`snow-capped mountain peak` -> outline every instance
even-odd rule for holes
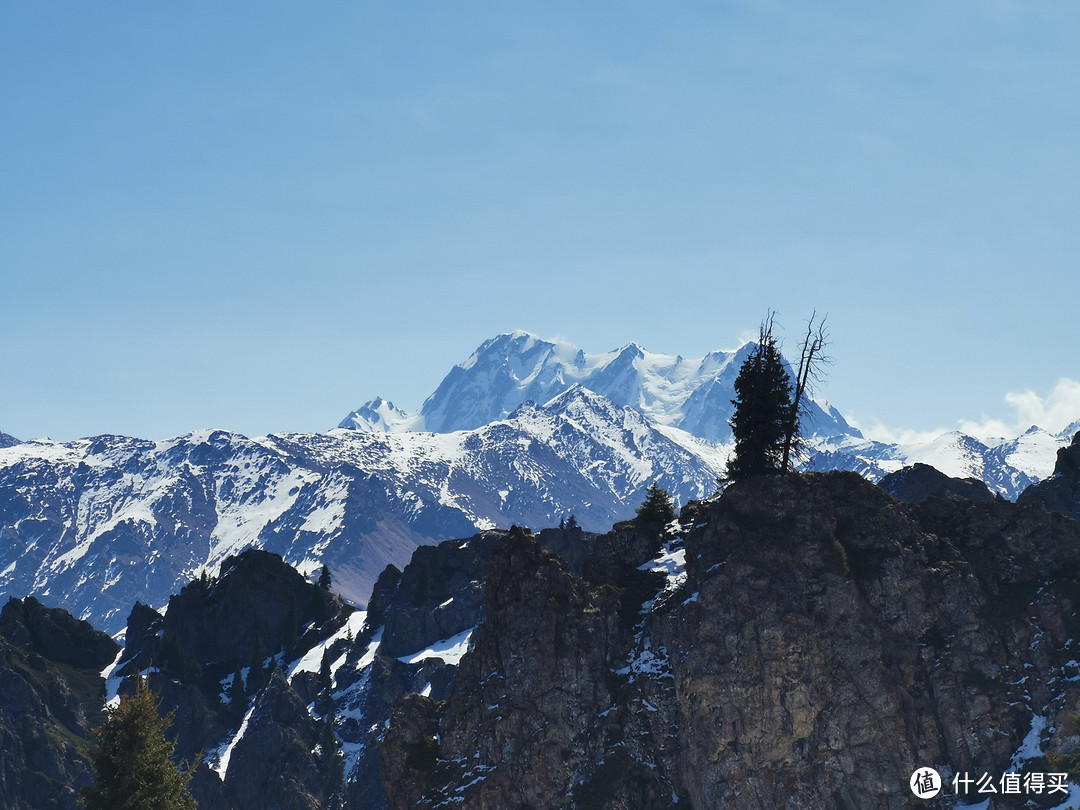
[[[377,397],[348,415],[337,427],[374,432],[391,432],[423,430],[423,418],[417,414],[411,415],[381,397]]]
[[[756,345],[750,341],[734,351],[713,351],[699,358],[653,353],[634,342],[605,353],[591,354],[568,342],[546,340],[520,329],[485,340],[466,361],[453,368],[417,414],[406,414],[380,398],[351,414],[340,426],[359,430],[396,433],[421,430],[439,433],[476,429],[509,418],[526,402],[539,403],[570,416],[575,399],[598,412],[611,407],[632,408],[655,427],[670,432],[671,438],[696,453],[703,453],[714,466],[731,440],[730,421],[733,412],[734,384],[743,363]],[[870,441],[831,404],[810,399],[800,425],[810,453],[810,469],[853,469],[874,480],[907,464],[924,462],[954,477],[980,477],[995,491],[1009,498],[1051,471],[1057,446],[1068,442],[1080,427],[1080,420],[1056,435],[1034,426],[1018,438],[978,439],[954,430],[920,444],[896,445]]]
[[[1072,439],[1080,430],[1080,420],[1077,420],[1055,435],[1058,440],[1063,443],[1069,443]]]
[[[731,402],[739,369],[755,344],[749,343],[733,351],[714,351],[696,359],[651,352],[634,342],[608,352],[593,355],[568,342],[545,340],[522,330],[495,336],[481,344],[467,360],[453,368],[417,414],[389,413],[379,399],[350,414],[339,426],[353,429],[387,431],[424,430],[441,433],[474,429],[506,417],[525,401],[546,402],[578,384],[620,405],[635,408],[658,425],[676,427],[713,442],[725,443],[730,440]],[[857,434],[836,411],[828,412],[814,405],[808,422],[815,431],[826,435]]]

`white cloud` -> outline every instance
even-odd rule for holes
[[[905,445],[929,443],[943,434],[949,432],[949,428],[943,428],[927,431],[918,431],[909,429],[889,427],[877,422],[868,427],[857,424],[854,420],[848,419],[852,424],[858,426],[866,438],[883,443]]]
[[[1034,424],[1051,433],[1060,432],[1080,418],[1080,381],[1061,377],[1049,394],[1043,397],[1030,390],[1005,394],[1005,401],[1015,412],[1015,418],[1011,423],[1000,419],[984,418],[979,421],[960,421],[960,430],[980,438],[998,436],[1010,437],[1020,435]]]
[[[977,420],[960,420],[957,427],[923,431],[889,427],[876,422],[868,427],[858,425],[867,438],[877,441],[896,444],[920,444],[929,442],[954,429],[986,442],[1017,437],[1035,425],[1050,433],[1058,433],[1080,419],[1080,381],[1062,377],[1045,398],[1030,390],[1006,393],[1004,402],[1015,412],[1012,420],[987,417]]]

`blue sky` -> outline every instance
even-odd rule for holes
[[[928,432],[970,421],[1080,418],[1080,336],[1076,316],[1080,246],[1080,6],[1067,2],[378,3],[28,3],[0,0],[0,287],[5,305],[0,323],[0,430],[19,436],[64,439],[109,432],[159,439],[207,426],[254,434],[327,429],[375,394],[415,409],[454,364],[495,333],[520,328],[600,352],[634,341],[654,351],[694,357],[748,338],[771,307],[792,347],[810,312],[828,312],[834,365],[820,393],[860,424]]]

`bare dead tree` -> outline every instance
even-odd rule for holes
[[[817,315],[815,310],[808,321],[807,330],[801,350],[799,366],[797,371],[793,401],[784,444],[781,470],[787,473],[793,455],[797,455],[801,445],[800,425],[802,417],[809,411],[809,403],[813,390],[813,384],[820,379],[822,366],[828,365],[831,361],[824,353],[828,335],[825,327],[827,315],[815,324]]]

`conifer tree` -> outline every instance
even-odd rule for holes
[[[676,515],[674,505],[667,491],[660,487],[657,479],[648,489],[646,499],[636,511],[637,516],[646,524],[665,526],[675,519]]]
[[[772,333],[772,315],[760,327],[758,344],[744,362],[735,383],[737,398],[733,402],[735,409],[730,423],[735,441],[734,452],[728,463],[727,480],[738,480],[757,475],[781,472],[785,469],[785,451],[791,431],[791,424],[798,416],[793,407],[791,381]]]
[[[324,564],[320,572],[317,582],[319,588],[325,591],[329,591],[331,587],[332,581],[330,572],[328,566]]]
[[[135,695],[124,698],[116,708],[110,710],[104,724],[94,730],[95,744],[90,755],[95,774],[94,784],[81,792],[80,801],[87,810],[196,810],[197,806],[187,787],[191,774],[180,770],[172,760],[176,744],[167,740],[166,733],[172,723],[173,715],[160,716],[156,696],[143,679],[138,676]]]

